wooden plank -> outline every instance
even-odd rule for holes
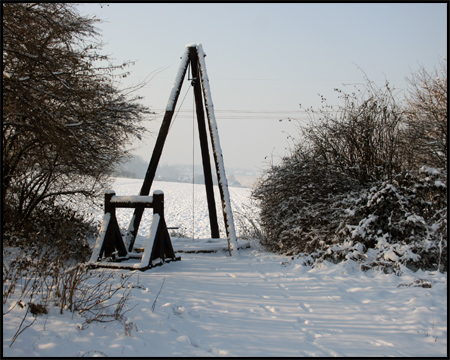
[[[116,201],[118,202],[111,203],[111,205],[115,208],[143,208],[141,209],[149,208],[153,208],[153,202],[142,202],[138,203],[122,202]]]
[[[166,259],[165,261],[159,260],[161,261],[152,261],[149,265],[142,267],[141,263],[134,263],[132,264],[124,262],[104,262],[90,263],[87,265],[91,268],[109,268],[127,270],[135,270],[144,271],[154,267],[164,265],[162,264],[168,263],[174,261],[179,261],[181,257],[177,257],[173,259]]]

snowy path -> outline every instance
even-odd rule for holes
[[[17,306],[4,320],[3,351],[5,356],[109,356],[117,357],[192,356],[251,356],[255,357],[302,356],[326,357],[333,356],[447,356],[447,274],[425,272],[407,273],[401,277],[374,272],[362,273],[356,263],[338,264],[325,263],[321,268],[301,267],[301,261],[265,252],[253,246],[240,251],[240,258],[229,257],[225,250],[214,253],[180,253],[182,261],[170,263],[144,272],[136,271],[132,278],[133,290],[126,322],[94,323],[84,330],[78,328],[84,318],[68,313],[59,315],[56,309],[51,309],[49,316],[39,317],[34,325],[22,333],[11,348],[9,344],[25,310]],[[187,207],[192,204],[191,184],[157,183],[166,193],[166,212],[168,220],[179,219],[191,231],[192,215]],[[244,206],[249,190],[236,188],[230,191],[234,207]],[[127,179],[118,179],[114,189],[119,195],[127,195],[125,189],[135,194],[133,181],[126,183]],[[207,229],[195,227],[195,238],[207,239],[209,231],[207,220],[199,217],[195,220]],[[173,239],[174,247],[179,249],[203,242],[190,239]],[[417,279],[426,279],[432,286],[428,288],[409,286]],[[129,220],[123,214],[118,220],[126,225]],[[133,330],[125,332],[126,323]],[[121,271],[114,270],[119,276]]]
[[[166,279],[154,313],[148,314],[158,326],[159,338],[150,340],[155,345],[165,341],[169,349],[162,348],[154,355],[191,356],[204,356],[210,354],[233,356],[340,356],[434,356],[445,355],[446,343],[446,305],[438,300],[446,290],[446,279],[441,277],[432,289],[397,286],[404,282],[413,281],[412,277],[398,277],[391,275],[368,276],[345,267],[331,265],[315,270],[294,264],[281,265],[280,257],[261,253],[257,250],[244,250],[240,261],[220,254],[184,254],[182,262],[159,268],[145,274],[150,280],[145,284],[152,284],[148,291],[155,294]],[[155,326],[141,327],[135,338],[145,341]],[[144,276],[139,280],[144,282]]]

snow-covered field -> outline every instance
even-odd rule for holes
[[[155,182],[152,190],[163,190],[165,194],[165,213],[168,226],[178,226],[187,239],[172,238],[173,244],[182,260],[141,272],[135,271],[131,279],[132,291],[125,320],[108,323],[92,323],[82,331],[83,317],[67,312],[61,315],[56,307],[49,310],[49,314],[41,316],[9,346],[26,310],[17,306],[3,318],[3,355],[7,357],[62,356],[154,357],[159,356],[320,356],[407,356],[420,357],[447,356],[447,275],[435,272],[411,272],[406,270],[403,276],[373,272],[361,273],[357,264],[350,262],[339,264],[324,263],[319,267],[302,266],[300,260],[268,253],[260,249],[257,243],[250,242],[251,247],[240,251],[240,257],[229,257],[227,250],[214,253],[186,253],[181,250],[200,249],[212,246],[226,250],[226,240],[209,242],[209,224],[204,186],[191,184]],[[239,212],[252,211],[248,199],[250,189],[229,187],[235,219]],[[137,195],[143,181],[118,178],[113,188],[118,195]],[[131,210],[121,208],[118,212],[119,225],[126,227],[131,219]],[[149,232],[151,209],[142,219],[139,241]],[[418,287],[419,279],[425,280],[432,287]],[[4,313],[13,305],[7,302],[3,309]],[[111,270],[119,275],[130,271]],[[222,220],[221,209],[218,205],[218,218]],[[237,222],[237,233],[239,237],[240,229]],[[103,214],[97,211],[99,220]]]

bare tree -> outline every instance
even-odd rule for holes
[[[131,139],[146,130],[139,124],[150,111],[136,101],[140,98],[130,96],[130,90],[118,90],[117,77],[128,76],[124,69],[130,62],[114,66],[108,57],[99,53],[102,45],[97,39],[99,35],[94,25],[99,20],[80,16],[74,4],[66,3],[3,3],[3,106],[2,129],[2,208],[4,223],[12,220],[21,222],[30,217],[36,207],[44,203],[52,204],[63,195],[82,194],[86,196],[94,196],[106,181],[118,161],[124,157],[124,149]]]
[[[406,112],[408,127],[407,138],[411,148],[410,152],[411,156],[409,160],[417,166],[427,165],[442,168],[447,168],[448,137],[447,118],[447,64],[445,58],[441,64],[440,75],[437,70],[431,73],[428,72],[422,67],[408,79],[410,87],[407,98],[408,108]]]

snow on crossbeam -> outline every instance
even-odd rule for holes
[[[110,201],[111,205],[115,207],[132,208],[139,206],[149,207],[149,208],[153,207],[153,196],[113,196]]]
[[[129,203],[152,203],[153,201],[153,196],[113,196],[111,200],[112,203],[128,202]]]

